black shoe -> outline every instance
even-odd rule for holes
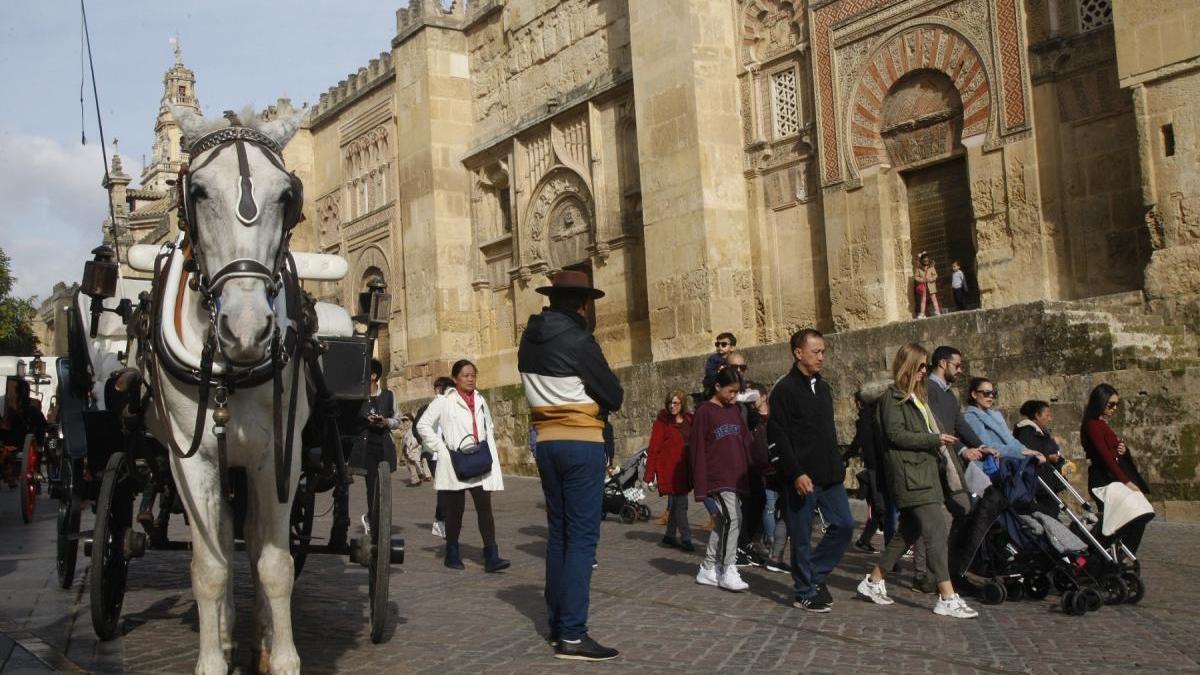
[[[833,599],[825,583],[816,584],[814,599],[826,605],[832,606],[833,602]]]
[[[868,553],[877,553],[877,549],[868,541],[856,540],[854,543],[855,548]]]
[[[490,573],[501,571],[510,567],[511,563],[509,560],[501,558],[498,553],[498,546],[494,544],[489,546],[484,546],[485,566],[485,572]]]
[[[679,549],[685,552],[694,552],[696,549],[691,541],[682,541],[679,545]]]
[[[444,566],[450,569],[461,570],[465,568],[460,556],[460,548],[458,543],[446,544],[445,549]]]
[[[925,594],[933,594],[938,591],[936,582],[935,582],[925,575],[920,575],[915,577],[912,586],[912,590]]]
[[[791,571],[786,564],[781,561],[768,558],[764,566],[765,569],[771,572],[780,573],[787,573]]]
[[[577,642],[559,641],[555,649],[555,657],[560,659],[590,661],[598,661],[611,660],[619,655],[618,650],[602,646],[586,635]]]
[[[816,613],[827,613],[831,612],[831,604],[822,601],[815,597],[795,600],[793,603],[793,607]]]
[[[660,543],[664,546],[671,548],[679,548],[680,545],[674,537],[668,535],[664,535]]]
[[[736,551],[736,556],[735,565],[738,567],[754,566],[755,567],[759,566],[760,564],[748,551],[741,547],[738,547]]]

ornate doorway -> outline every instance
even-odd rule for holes
[[[966,274],[968,287],[967,306],[973,307],[979,304],[974,272],[975,250],[973,239],[974,219],[971,202],[966,162],[962,157],[905,173],[904,177],[907,189],[912,259],[914,266],[916,257],[923,250],[933,258],[939,274],[938,295],[942,308],[953,307],[951,289],[951,262],[957,260]]]

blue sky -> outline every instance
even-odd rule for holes
[[[170,39],[179,33],[185,64],[196,73],[199,100],[206,116],[251,103],[261,108],[286,95],[297,105],[314,103],[321,93],[390,47],[395,30],[395,9],[408,4],[405,0],[85,0],[106,140],[118,138],[126,172],[137,180],[143,155],[150,154],[164,73],[174,61]],[[80,144],[80,12],[77,0],[0,0],[0,233],[0,245],[14,260],[18,295],[46,295],[57,280],[75,281],[89,250],[99,243],[107,196],[100,185],[103,173],[90,79],[85,86],[86,145]]]

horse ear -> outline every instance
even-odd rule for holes
[[[206,119],[197,111],[189,107],[172,104],[168,104],[168,109],[183,133],[185,139],[197,139],[216,128],[228,125],[225,120],[210,121]]]
[[[300,128],[305,121],[307,110],[301,110],[293,113],[281,116],[269,122],[260,123],[256,125],[257,130],[275,141],[282,149]]]

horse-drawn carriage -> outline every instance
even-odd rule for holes
[[[72,583],[78,540],[90,557],[91,614],[100,639],[116,638],[130,561],[156,549],[191,549],[193,586],[200,616],[200,672],[224,672],[230,641],[229,559],[237,540],[250,555],[258,587],[264,650],[274,672],[294,672],[300,666],[291,637],[289,601],[293,579],[310,553],[345,552],[369,570],[371,640],[383,640],[390,564],[403,562],[403,541],[392,539],[389,467],[384,463],[367,472],[369,528],[342,552],[313,544],[314,494],[350,483],[337,419],[367,399],[374,328],[357,336],[350,315],[339,306],[314,301],[301,285],[304,280],[330,281],[342,278],[347,264],[339,257],[289,252],[288,243],[302,206],[301,181],[284,169],[280,150],[299,120],[212,124],[187,111],[174,111],[187,137],[192,166],[180,171],[180,238],[166,246],[132,246],[124,261],[143,278],[122,274],[110,248],[100,246],[86,265],[82,287],[71,309],[69,357],[59,362],[59,404],[64,448],[59,533],[59,570],[64,589]],[[386,294],[380,289],[363,299],[369,311],[357,320],[375,328],[386,319]],[[188,542],[170,542],[166,525],[171,513],[185,513],[192,534]],[[96,514],[92,533],[79,533],[80,511],[88,503]]]
[[[55,442],[54,406],[45,400],[47,391],[52,391],[53,379],[46,374],[46,363],[39,352],[27,359],[18,357],[0,357],[0,373],[3,389],[0,393],[0,481],[17,491],[22,519],[26,524],[32,521],[38,498],[47,479],[43,472],[43,456],[47,451],[54,453],[56,449]]]

